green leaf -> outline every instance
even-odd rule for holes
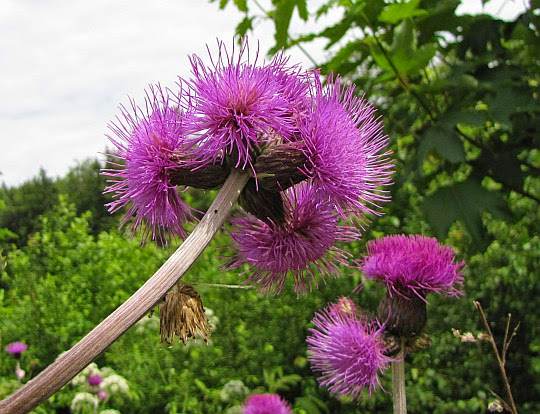
[[[313,396],[309,395],[300,397],[295,400],[295,409],[303,410],[307,413],[314,414],[319,414],[323,412],[328,412],[326,405],[322,400],[318,399]]]
[[[288,36],[288,30],[293,11],[295,5],[295,1],[284,0],[280,0],[276,2],[276,7],[273,13],[273,18],[275,26],[275,44],[274,48],[280,48],[285,46],[287,42]]]
[[[219,7],[220,9],[224,9],[228,3],[229,0],[220,0]]]
[[[482,185],[480,179],[474,177],[470,177],[465,181],[450,186],[441,188],[432,195],[425,198],[422,207],[438,239],[445,240],[451,225],[458,220],[464,223],[473,240],[473,245],[477,250],[482,249],[486,246],[487,238],[482,223],[482,213],[490,212],[497,218],[508,218],[508,211],[506,202],[499,193],[486,190]]]
[[[437,49],[435,44],[429,43],[425,44],[418,48],[415,34],[414,25],[410,19],[405,19],[394,29],[393,41],[390,46],[383,43],[382,45],[397,71],[402,74],[407,75],[415,73],[420,69],[424,68],[434,56]],[[389,72],[394,72],[392,66],[373,38],[366,38],[366,43],[370,46],[371,54],[377,65],[382,69]]]
[[[369,48],[360,40],[356,40],[348,43],[338,51],[335,53],[334,57],[327,62],[323,67],[324,73],[328,73],[332,71],[339,73],[343,76],[352,71],[357,70],[357,65],[369,55]],[[359,61],[356,60],[358,57]]]
[[[309,14],[307,8],[306,0],[296,0],[296,4],[298,12],[299,15],[302,20],[307,21],[309,17]]]
[[[460,59],[464,58],[469,51],[474,55],[479,56],[488,53],[498,52],[502,50],[501,39],[501,30],[502,22],[488,15],[481,15],[477,16],[463,16],[463,38],[459,44],[457,51]]]
[[[237,25],[236,30],[236,34],[241,37],[245,36],[247,32],[253,28],[252,25],[253,17],[247,17],[247,16]]]
[[[243,12],[247,12],[248,10],[247,4],[247,0],[233,0],[238,9]]]
[[[320,33],[320,36],[325,37],[329,39],[329,43],[325,47],[325,49],[329,49],[329,48],[340,40],[350,28],[352,23],[352,16],[346,16],[343,20],[333,26],[328,27]]]
[[[452,163],[457,163],[465,161],[465,153],[463,145],[457,133],[454,129],[443,125],[438,124],[431,127],[426,131],[422,140],[418,148],[418,154],[419,168],[421,168],[422,163],[428,153],[434,151],[441,157]]]
[[[527,175],[521,168],[521,163],[517,156],[520,151],[506,150],[508,151],[496,151],[498,152],[483,151],[481,155],[475,161],[475,166],[483,172],[490,175],[495,180],[512,188],[522,188],[524,180]]]
[[[421,0],[412,0],[405,3],[397,3],[389,5],[379,14],[378,19],[381,22],[385,23],[394,24],[402,20],[410,18],[417,16],[422,16],[427,14],[427,11],[423,9],[418,9],[418,6]]]

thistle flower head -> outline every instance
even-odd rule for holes
[[[385,149],[388,143],[388,137],[384,135],[381,122],[375,115],[375,109],[363,99],[354,96],[354,87],[342,85],[339,77],[330,76],[324,89],[317,74],[315,73],[313,106],[310,116],[304,117],[301,129],[305,155],[309,159],[303,171],[313,182],[336,206],[344,216],[350,212],[358,216],[365,214],[377,214],[381,202],[389,201],[389,196],[379,187],[391,184],[392,164],[388,157],[390,152]]]
[[[310,329],[311,335],[307,337],[309,360],[314,370],[323,373],[319,380],[321,386],[327,387],[332,394],[352,396],[356,401],[361,399],[366,390],[369,395],[380,385],[379,372],[386,370],[391,359],[385,355],[382,339],[383,327],[376,322],[370,322],[365,318],[343,312],[335,312],[334,304],[315,314],[313,321],[315,328]]]
[[[21,342],[14,342],[7,345],[5,350],[14,357],[18,359],[21,357],[22,353],[26,351],[28,347],[27,345]]]
[[[242,408],[242,414],[291,414],[292,412],[289,404],[278,395],[276,394],[254,394],[247,398]]]
[[[99,375],[90,375],[87,380],[88,384],[92,386],[98,386],[103,382],[103,378]]]
[[[108,136],[116,148],[116,153],[110,155],[120,160],[103,171],[104,175],[110,176],[109,185],[104,192],[112,194],[117,199],[108,204],[110,213],[115,212],[127,205],[131,204],[122,221],[121,226],[128,226],[132,234],[141,229],[144,243],[148,238],[167,244],[171,234],[184,238],[186,234],[181,224],[191,218],[190,208],[180,200],[176,187],[170,183],[171,171],[179,166],[175,161],[175,153],[182,150],[184,143],[184,136],[182,115],[173,100],[159,87],[150,88],[146,95],[145,111],[132,103],[131,111],[121,106],[122,118],[109,126],[114,136]]]
[[[370,241],[367,245],[367,254],[361,259],[360,268],[367,278],[379,280],[387,286],[390,296],[394,293],[409,296],[408,291],[424,299],[426,294],[432,292],[445,294],[449,296],[455,296],[461,293],[455,286],[462,284],[463,278],[461,272],[465,262],[456,262],[455,256],[451,248],[447,246],[440,245],[435,238],[431,238],[419,235],[393,235]]]
[[[249,215],[231,219],[234,228],[231,234],[237,254],[229,263],[229,269],[248,263],[253,270],[247,281],[259,285],[259,291],[279,293],[283,287],[288,273],[294,278],[297,293],[305,293],[308,286],[311,291],[313,282],[316,286],[318,273],[324,282],[325,275],[338,276],[338,264],[347,264],[347,253],[334,246],[335,242],[350,241],[359,236],[353,227],[339,226],[338,217],[328,203],[321,199],[311,187],[304,184],[290,188],[286,193],[286,217],[283,223],[271,221],[265,222]]]
[[[203,163],[212,163],[222,157],[228,158],[231,165],[238,168],[253,168],[253,158],[260,153],[261,145],[271,140],[280,139],[291,140],[295,132],[297,115],[306,106],[307,86],[302,80],[297,68],[288,66],[287,61],[281,53],[270,62],[257,66],[258,50],[252,61],[247,41],[237,51],[233,48],[230,54],[222,42],[218,42],[218,56],[212,60],[211,66],[206,66],[201,58],[195,55],[191,57],[193,79],[189,82],[190,90],[189,102],[191,107],[188,126],[189,133],[196,134],[197,138],[193,141],[194,151]]]

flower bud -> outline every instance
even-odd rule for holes
[[[222,186],[230,172],[228,165],[218,160],[215,163],[201,166],[197,166],[196,163],[188,158],[183,154],[175,154],[170,157],[174,162],[178,164],[178,167],[169,170],[170,180],[171,184],[187,186],[199,189],[209,190],[218,188]]]
[[[427,318],[426,301],[414,294],[407,296],[403,293],[395,293],[391,295],[388,291],[380,303],[378,309],[378,319],[383,323],[385,323],[387,331],[399,337],[412,337],[420,334],[426,322]]]
[[[272,191],[282,191],[306,179],[306,174],[302,171],[307,161],[306,157],[302,150],[293,146],[295,144],[279,144],[270,147],[259,156],[254,166],[259,187]]]
[[[284,224],[286,215],[282,194],[278,191],[267,190],[260,187],[258,189],[255,179],[250,179],[241,194],[238,201],[244,210],[250,213],[262,221],[268,224],[275,224],[280,225]]]

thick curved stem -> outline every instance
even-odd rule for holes
[[[393,400],[393,410],[394,414],[406,414],[407,412],[406,396],[405,379],[405,342],[402,338],[401,343],[401,354],[396,361],[392,362],[392,378]]]
[[[243,171],[233,170],[207,212],[199,224],[179,248],[143,286],[73,347],[21,388],[0,403],[0,413],[7,414],[28,412],[56,392],[104,351],[128,329],[134,324],[170,290],[191,266],[212,239],[223,223],[249,178],[249,174]]]

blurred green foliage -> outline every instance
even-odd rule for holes
[[[305,0],[275,1],[263,14],[253,1],[233,1],[245,15],[238,27],[239,34],[251,30],[256,19],[271,19],[276,25],[276,48],[292,47],[316,38],[328,39],[329,59],[322,64],[323,73],[337,72],[351,80],[380,108],[396,156],[396,172],[391,201],[382,217],[374,219],[361,241],[343,247],[359,258],[368,239],[394,233],[433,234],[452,246],[465,262],[465,296],[460,300],[431,296],[427,331],[434,342],[431,348],[406,359],[408,403],[410,413],[486,413],[492,391],[505,396],[498,370],[488,344],[459,343],[450,328],[479,333],[483,328],[471,301],[481,301],[495,335],[501,342],[507,313],[522,323],[508,353],[507,370],[517,404],[523,413],[540,412],[540,323],[536,299],[540,294],[540,251],[538,195],[539,188],[538,117],[538,0],[513,22],[504,22],[487,15],[456,16],[456,0],[413,0],[406,2],[335,0],[320,1],[318,10]],[[305,339],[313,313],[341,295],[352,295],[361,306],[374,310],[384,291],[369,281],[357,295],[351,291],[363,279],[357,271],[343,269],[342,277],[299,299],[290,284],[278,297],[261,297],[252,289],[215,288],[203,283],[241,284],[245,277],[219,268],[228,253],[226,231],[216,238],[184,278],[199,290],[205,306],[214,312],[215,331],[208,346],[197,342],[169,347],[160,346],[158,316],[143,318],[96,360],[100,366],[109,366],[128,380],[133,398],[114,400],[114,408],[126,413],[236,413],[246,395],[256,392],[277,392],[291,403],[296,413],[391,412],[391,396],[380,391],[358,404],[346,399],[335,399],[319,386],[307,360]],[[125,300],[158,268],[170,253],[125,237],[117,229],[118,217],[109,217],[102,205],[108,200],[101,193],[105,183],[97,161],[90,160],[73,168],[65,177],[53,180],[44,173],[15,188],[0,188],[0,399],[21,386],[14,373],[15,360],[3,350],[8,343],[20,340],[30,345],[20,361],[27,382]],[[290,35],[291,18],[314,19],[334,8],[342,10],[342,20],[318,33]],[[75,390],[69,385],[34,411],[38,413],[68,412]],[[189,190],[181,195],[192,205],[203,212],[214,194]],[[388,374],[381,379],[386,390],[391,389]]]

